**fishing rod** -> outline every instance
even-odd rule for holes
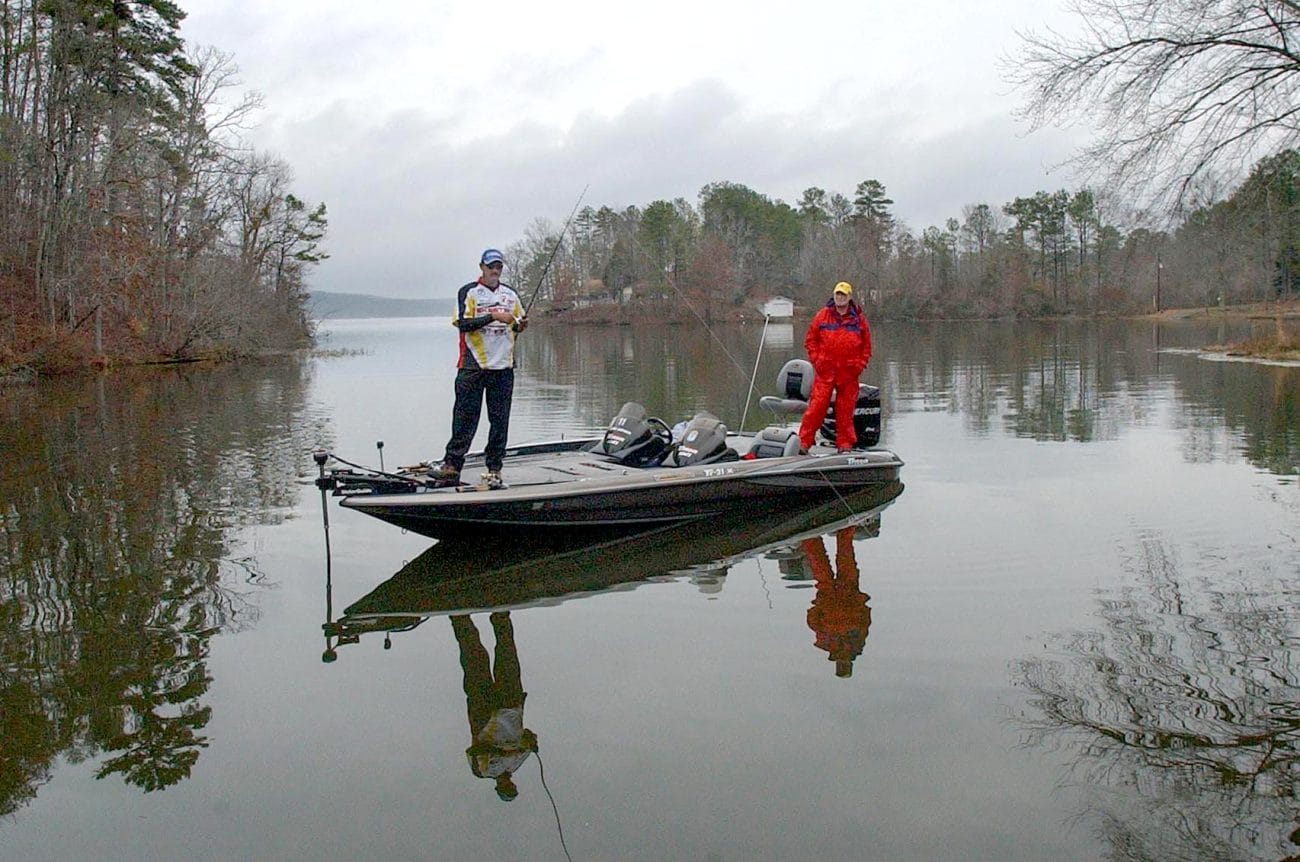
[[[589,188],[588,183],[579,196],[561,231],[527,302],[524,306],[524,317],[526,317],[538,295],[542,285],[557,252],[562,244],[570,224]]]

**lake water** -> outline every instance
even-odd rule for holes
[[[1247,327],[1134,323],[877,325],[877,355],[865,376],[884,390],[884,445],[904,458],[903,491],[874,518],[813,539],[759,531],[767,512],[742,525],[708,525],[661,543],[518,566],[445,607],[421,605],[419,584],[451,571],[432,543],[329,503],[330,562],[311,452],[323,447],[351,460],[390,466],[440,457],[449,429],[455,334],[441,319],[330,322],[317,357],[232,368],[138,370],[0,391],[0,536],[0,858],[5,860],[486,859],[549,860],[1280,859],[1300,852],[1300,369],[1203,359],[1194,348],[1242,335]],[[672,422],[707,408],[735,427],[766,424],[745,394],[769,392],[781,363],[800,354],[803,326],[573,328],[540,319],[521,340],[513,442],[599,430],[627,399]],[[470,769],[471,721],[486,684],[527,692],[523,719],[539,749],[514,769],[515,795]],[[344,613],[363,598],[384,623]]]

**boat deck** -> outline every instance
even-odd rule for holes
[[[481,452],[466,460],[459,485],[438,485],[428,478],[429,465],[396,474],[334,471],[321,487],[333,487],[344,506],[437,539],[471,530],[538,531],[624,527],[685,521],[785,500],[809,504],[842,497],[847,493],[896,480],[903,462],[890,450],[871,449],[842,452],[823,445],[806,454],[780,455],[781,447],[759,446],[768,457],[749,458],[738,456],[681,465],[631,466],[605,454],[586,450],[593,440],[573,440],[508,448],[503,473],[506,487],[490,489],[477,478],[484,465]],[[752,435],[729,435],[726,442],[735,453],[748,452],[760,441]]]
[[[583,451],[598,439],[526,446],[508,449],[502,474],[509,488],[522,488],[576,482],[590,483],[605,479],[622,479],[629,476],[655,474],[659,479],[680,470],[684,478],[687,473],[697,471],[700,467],[676,467],[670,461],[653,467],[632,467],[597,452]],[[758,439],[753,434],[732,434],[727,437],[728,446],[749,465],[756,460],[775,462],[778,458],[744,459]],[[484,469],[482,452],[473,452],[467,459],[462,472],[462,486],[474,486]],[[862,449],[849,453],[864,458],[895,460],[897,456],[886,450]],[[840,453],[832,446],[815,445],[807,454],[813,457],[834,458]],[[733,460],[712,462],[717,468],[737,463]]]

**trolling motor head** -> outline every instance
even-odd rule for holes
[[[315,450],[312,456],[314,461],[318,467],[319,475],[315,482],[316,486],[322,491],[331,490],[336,487],[335,479],[331,476],[326,476],[325,466],[330,456],[328,451],[322,450]]]

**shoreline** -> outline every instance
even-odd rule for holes
[[[1247,361],[1278,364],[1286,366],[1300,365],[1300,300],[1286,302],[1266,302],[1235,306],[1188,309],[1172,309],[1143,316],[1158,322],[1225,320],[1274,321],[1275,327],[1271,334],[1254,336],[1242,342],[1208,345],[1202,351],[1209,358],[1220,360]]]
[[[1147,319],[1161,322],[1186,320],[1229,319],[1238,320],[1247,319],[1274,320],[1278,318],[1289,321],[1300,321],[1300,299],[1287,302],[1260,302],[1241,305],[1175,308],[1139,315],[1134,319]]]
[[[1240,361],[1278,361],[1288,364],[1300,361],[1300,299],[1287,302],[1262,302],[1243,305],[1175,308],[1139,315],[1097,315],[1092,317],[1036,318],[1024,320],[1059,320],[1116,319],[1147,320],[1160,323],[1255,320],[1276,322],[1276,330],[1272,335],[1256,337],[1241,343],[1208,345],[1202,349],[1204,353]],[[20,360],[0,370],[0,387],[30,385],[44,378],[127,367],[145,367],[152,365],[210,364],[261,358],[304,350],[310,352],[317,347],[275,349],[254,355],[234,355],[218,351],[182,360],[138,357],[95,358],[83,364],[42,369],[36,365]],[[587,326],[628,326],[649,322],[646,314],[617,307],[576,315],[571,312],[542,312],[543,316],[572,325]],[[671,325],[686,325],[699,322],[687,319],[679,314],[656,318],[655,322]],[[744,316],[730,320],[743,323],[763,323],[763,317]]]

